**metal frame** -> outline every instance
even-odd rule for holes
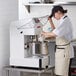
[[[20,72],[20,76],[23,76],[23,72],[25,72],[25,73],[37,73],[38,74],[38,76],[41,76],[42,73],[50,73],[50,76],[54,76],[54,67],[51,68],[43,69],[44,70],[26,69],[26,68],[18,68],[18,67],[5,66],[5,67],[3,67],[3,72],[5,71],[5,76],[11,76],[9,75],[10,71],[17,71]],[[3,74],[4,74],[4,73]],[[4,75],[3,76],[4,76]]]
[[[55,2],[51,3],[40,3],[36,4],[38,3],[34,4],[36,3],[28,4],[24,4],[24,5],[27,9],[28,13],[30,13],[30,10],[31,6],[38,6],[36,5],[40,6],[43,5],[41,6],[46,5],[46,6],[50,5],[54,6],[55,5],[76,5],[76,2]]]

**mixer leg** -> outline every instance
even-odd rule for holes
[[[41,76],[41,73],[38,73],[38,76]]]

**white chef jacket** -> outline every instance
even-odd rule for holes
[[[69,41],[71,41],[73,37],[72,24],[68,16],[64,15],[60,20],[60,22],[58,26],[53,30],[53,33],[57,35],[57,37],[63,37]],[[73,47],[71,42],[70,47],[71,47],[70,52],[70,58],[73,58],[74,56],[74,52]]]

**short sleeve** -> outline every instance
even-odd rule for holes
[[[66,35],[68,31],[67,30],[67,22],[65,21],[63,21],[58,27],[53,30],[53,33],[60,37]]]

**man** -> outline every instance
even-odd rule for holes
[[[51,37],[49,38],[56,37],[56,45],[55,60],[55,74],[58,76],[68,76],[69,65],[70,63],[70,59],[74,57],[74,53],[72,45],[70,42],[72,39],[72,25],[70,20],[68,16],[66,15],[67,11],[68,10],[64,10],[62,6],[54,6],[52,10],[52,14],[50,15],[48,19],[53,30],[52,32],[42,32],[42,35],[46,38]],[[56,18],[55,19],[60,21],[59,25],[55,28],[54,23],[53,25],[52,17]]]

